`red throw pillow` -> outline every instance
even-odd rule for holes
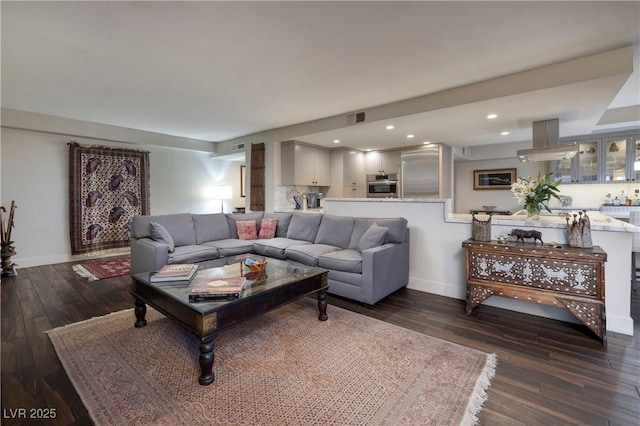
[[[239,239],[244,240],[251,240],[258,239],[257,233],[257,229],[256,220],[250,220],[246,221],[236,221],[236,225]]]
[[[259,239],[269,239],[275,237],[278,219],[276,218],[263,218],[261,223],[261,227],[259,233]]]

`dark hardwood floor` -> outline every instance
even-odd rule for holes
[[[329,297],[329,317],[332,304],[426,334],[498,355],[498,366],[479,420],[484,425],[640,425],[640,294],[634,293],[632,309],[636,325],[634,337],[608,332],[608,346],[604,347],[586,327],[517,313],[481,305],[469,317],[464,314],[464,302],[404,288],[371,308],[339,298]],[[81,425],[92,424],[89,416],[63,369],[45,332],[50,329],[134,306],[129,291],[129,278],[125,277],[89,282],[76,276],[72,269],[73,262],[39,267],[21,269],[17,278],[3,279],[1,287],[2,425],[32,424]],[[55,409],[56,418],[52,420],[16,419],[17,409]]]

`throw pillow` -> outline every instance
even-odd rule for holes
[[[278,220],[277,218],[262,218],[260,230],[258,235],[260,239],[267,239],[274,238],[276,233],[277,226]]]
[[[361,252],[365,250],[379,246],[383,244],[388,228],[379,226],[374,222],[363,235],[359,242],[358,246],[358,250]]]
[[[257,233],[257,229],[256,220],[249,220],[245,221],[236,221],[236,225],[238,234],[240,240],[253,240],[258,239]]]
[[[153,240],[169,245],[169,252],[174,252],[175,246],[174,240],[164,226],[154,222],[150,222],[150,235]]]

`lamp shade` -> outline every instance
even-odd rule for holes
[[[218,200],[227,200],[233,198],[232,191],[232,186],[213,186],[211,188],[210,195],[211,199]]]

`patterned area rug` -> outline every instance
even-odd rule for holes
[[[147,327],[137,329],[133,327],[135,316],[131,309],[49,331],[49,336],[66,371],[96,425],[149,424],[190,425],[399,425],[470,425],[476,422],[496,365],[496,356],[427,336],[333,306],[328,307],[329,321],[318,322],[315,300],[306,298],[222,331],[215,339],[214,384],[205,387],[198,385],[198,340],[179,326],[152,309],[147,310]]]
[[[130,257],[125,257],[123,258],[118,258],[100,261],[89,262],[73,266],[73,270],[79,275],[91,281],[126,275],[130,275]]]

